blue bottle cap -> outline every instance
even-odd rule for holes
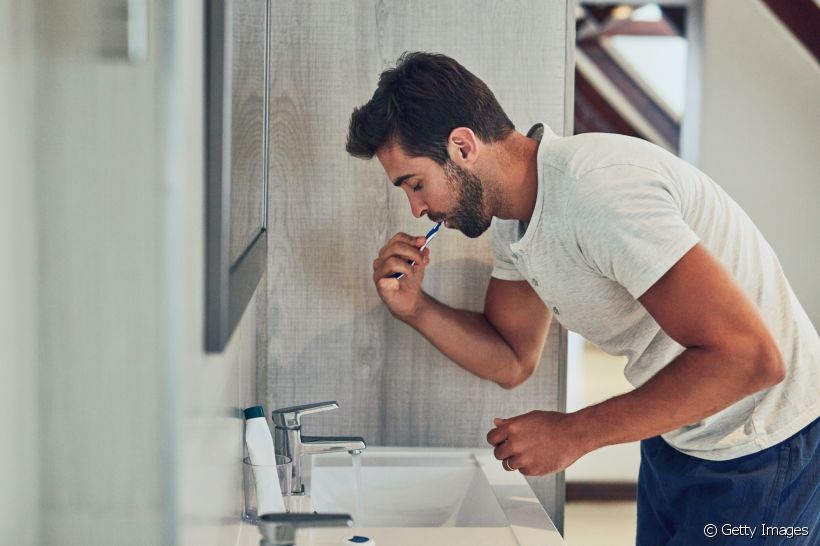
[[[264,410],[262,406],[254,406],[243,410],[244,416],[246,420],[254,418],[264,417]]]

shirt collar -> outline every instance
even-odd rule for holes
[[[527,247],[530,243],[538,227],[543,206],[545,184],[543,180],[545,174],[542,169],[542,158],[549,142],[559,137],[548,125],[541,123],[537,123],[528,131],[527,136],[539,140],[539,144],[536,163],[538,186],[536,200],[529,223],[519,222],[519,226],[524,232],[523,237],[509,246],[515,252]]]

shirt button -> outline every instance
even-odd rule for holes
[[[557,306],[553,306],[552,309],[553,313],[556,315],[560,315],[560,312]]]
[[[532,279],[532,284],[537,287],[539,284],[538,280],[535,278]]]

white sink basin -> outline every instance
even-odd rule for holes
[[[297,546],[340,546],[346,537],[354,535],[365,536],[381,546],[567,546],[522,475],[517,472],[505,472],[493,457],[490,449],[412,448],[369,447],[361,455],[361,494],[357,498],[355,474],[351,457],[346,453],[313,456],[311,473],[306,479],[308,496],[292,498],[291,511],[324,513],[339,512],[351,514],[356,522],[353,529],[328,528],[303,530],[298,534]],[[260,536],[256,527],[243,525],[237,546],[258,546]]]
[[[357,508],[355,479],[356,471],[351,466],[351,456],[345,453],[319,456],[314,458],[309,493],[314,510],[321,512],[341,512],[353,514],[356,524],[365,527],[505,527],[509,524],[478,461],[472,453],[441,453],[365,452],[361,456],[361,506]]]

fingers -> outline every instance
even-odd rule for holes
[[[500,426],[489,431],[487,435],[487,442],[494,446],[497,446],[506,440],[508,436],[508,432],[504,426]]]
[[[391,243],[382,248],[377,259],[386,259],[390,257],[397,256],[409,261],[423,262],[425,256],[424,252],[419,250],[419,247],[413,243],[399,242],[401,241]]]
[[[525,470],[523,466],[522,456],[512,456],[506,458],[502,460],[502,465],[505,470],[510,471],[519,471],[525,474]]]
[[[501,460],[502,466],[503,469],[509,472],[518,471],[525,475],[530,475],[528,470],[524,465],[523,457],[514,455]]]
[[[504,424],[510,421],[510,419],[496,418],[492,421],[497,428],[490,431],[487,436],[487,441],[493,445],[496,445],[506,439],[508,433],[504,432],[494,432],[503,427]],[[492,441],[491,438],[491,433],[494,439],[498,439],[498,441]]]
[[[502,461],[505,470],[512,471],[520,468],[515,464],[520,462],[520,456],[517,452],[518,449],[511,440],[509,426],[507,423],[512,420],[499,418],[495,418],[494,421],[496,428],[491,430],[487,435],[487,441],[494,446],[493,454],[495,458]]]
[[[504,460],[516,454],[510,442],[504,441],[496,446],[493,452],[495,458],[499,460]]]
[[[410,244],[416,244],[418,248],[423,244],[425,240],[425,236],[414,236],[401,232],[397,232],[388,242],[388,247],[391,243],[398,242],[402,242]]]
[[[425,242],[425,237],[419,236],[411,236],[405,233],[400,232],[395,235],[380,249],[379,254],[383,254],[389,248],[396,245],[403,245],[408,246],[412,249],[418,250]]]
[[[412,275],[413,271],[413,266],[403,258],[392,256],[377,264],[374,261],[374,268],[373,279],[378,283],[380,279],[391,276],[396,273],[402,273],[406,275]]]
[[[377,286],[380,292],[385,293],[389,293],[398,291],[400,287],[400,281],[396,278],[384,277],[376,280]]]
[[[380,254],[387,249],[394,246],[399,246],[408,248],[417,252],[419,248],[424,245],[426,239],[422,236],[413,236],[403,233],[396,233],[380,250]]]
[[[412,237],[404,233],[398,233],[383,247],[381,248],[377,257],[373,262],[374,280],[399,273],[409,274],[410,262],[414,262],[418,265],[424,266],[428,263],[430,254],[429,249],[420,252],[419,247],[424,244],[425,237]]]

